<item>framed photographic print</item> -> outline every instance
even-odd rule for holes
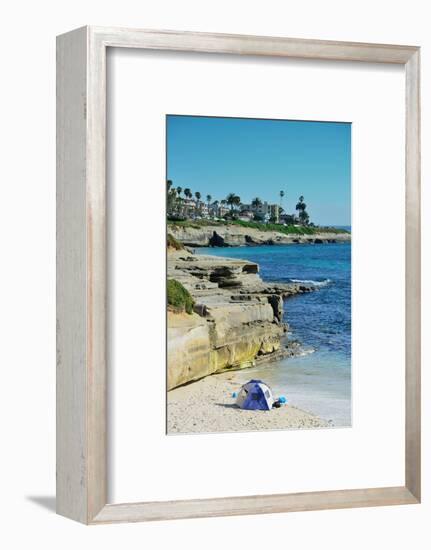
[[[418,47],[249,36],[84,27],[57,38],[57,513],[87,524],[420,503],[420,99]]]

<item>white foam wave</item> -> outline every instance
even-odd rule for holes
[[[309,349],[302,349],[298,354],[299,357],[305,356],[311,354],[315,352],[315,349],[311,348],[307,348]]]
[[[296,279],[290,279],[292,283],[305,284],[311,284],[315,286],[322,287],[328,285],[331,281],[331,279],[326,279],[323,281],[306,280]]]

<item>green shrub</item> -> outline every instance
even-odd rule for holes
[[[167,284],[167,298],[168,304],[176,308],[184,310],[190,315],[193,311],[194,300],[188,291],[184,287],[181,283],[174,279],[168,279]]]
[[[182,243],[181,243],[176,239],[169,233],[167,235],[167,247],[172,248],[173,248],[176,250],[180,250],[184,249],[184,247]]]

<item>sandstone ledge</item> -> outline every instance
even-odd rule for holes
[[[312,286],[297,284],[266,284],[259,277],[259,266],[255,263],[242,260],[204,256],[196,256],[184,250],[178,251],[168,250],[168,278],[179,280],[195,299],[194,313],[190,315],[168,310],[168,390],[200,378],[229,369],[245,368],[254,365],[257,359],[281,354],[283,350],[282,339],[287,327],[283,323],[283,297],[312,290]]]

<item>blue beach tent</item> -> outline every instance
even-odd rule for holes
[[[242,409],[255,410],[271,410],[275,401],[271,389],[265,383],[260,380],[255,380],[253,379],[243,385],[238,394],[236,405]]]

